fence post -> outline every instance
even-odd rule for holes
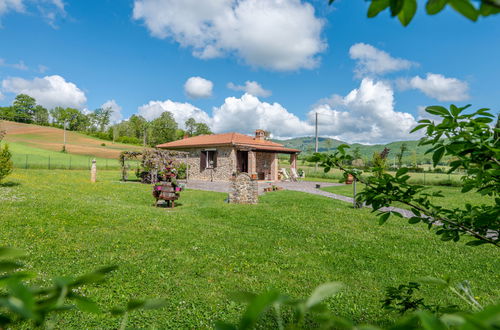
[[[357,194],[356,189],[356,185],[357,181],[356,177],[354,177],[353,184],[353,207],[356,208],[357,208],[356,196]]]
[[[50,171],[50,154],[48,157],[48,168]]]
[[[426,173],[424,169],[423,178],[423,185],[427,184],[426,183]]]
[[[106,158],[106,162],[105,169],[108,170],[108,161]]]
[[[69,170],[71,170],[72,163],[71,162],[71,155],[69,158]]]
[[[90,156],[88,159],[88,170],[92,169],[91,168],[90,163]]]
[[[25,157],[25,169],[28,169],[28,154],[26,154]]]

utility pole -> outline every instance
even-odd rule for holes
[[[315,151],[317,154],[318,150],[318,114],[316,111],[315,116]],[[316,161],[315,167],[315,171],[318,171],[318,164]]]
[[[66,131],[67,121],[65,121],[63,127],[64,134],[63,141],[63,146],[62,151],[65,152],[66,152]]]

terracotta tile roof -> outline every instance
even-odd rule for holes
[[[281,144],[265,140],[257,140],[250,136],[234,132],[232,133],[217,134],[207,135],[203,135],[192,137],[157,145],[158,148],[171,149],[183,149],[199,147],[228,146],[233,146],[246,147],[257,150],[262,150],[292,153],[297,153],[301,150],[286,148]]]

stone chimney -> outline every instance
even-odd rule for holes
[[[257,129],[255,132],[255,140],[265,140],[266,136],[266,132],[265,131],[261,129]]]

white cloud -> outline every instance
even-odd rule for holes
[[[18,94],[22,93],[27,94],[36,99],[38,104],[50,109],[59,106],[66,107],[83,108],[87,100],[84,92],[77,87],[74,83],[68,82],[62,77],[58,75],[53,75],[40,78],[35,78],[31,80],[16,77],[8,78],[2,81],[2,87],[4,92],[14,93]]]
[[[401,79],[397,81],[398,88],[404,89],[417,89],[421,91],[426,95],[439,101],[463,101],[469,98],[468,90],[469,88],[467,83],[456,78],[448,78],[440,74],[427,73],[426,78],[422,78],[419,76],[414,77],[411,79]]]
[[[312,134],[313,128],[311,125],[301,120],[278,103],[269,104],[271,103],[262,102],[255,96],[249,94],[245,94],[240,98],[230,97],[226,98],[224,104],[218,108],[214,108],[211,128],[217,133],[234,131],[248,134],[252,134],[258,128],[270,131],[274,137],[288,137],[302,135]]]
[[[22,60],[17,63],[11,64],[6,62],[4,59],[0,58],[0,66],[17,69],[17,70],[21,70],[25,71],[29,69]]]
[[[194,99],[205,98],[212,96],[213,83],[209,80],[197,76],[195,77],[191,77],[185,82],[184,88],[186,93],[189,97]]]
[[[0,0],[0,15],[7,13],[8,11],[23,12],[25,9],[23,2],[23,0]]]
[[[247,81],[246,80],[245,85],[237,85],[231,82],[227,83],[227,88],[237,91],[243,91],[249,94],[259,97],[268,97],[272,95],[272,91],[264,89],[258,82],[254,81]]]
[[[109,100],[102,104],[101,107],[102,109],[106,109],[108,108],[112,110],[112,112],[110,118],[110,122],[111,124],[115,124],[119,122],[123,119],[123,116],[121,112],[122,108],[122,107],[117,104],[115,100]]]
[[[44,73],[48,71],[50,69],[46,66],[44,65],[38,65],[38,71],[43,74]]]
[[[188,103],[179,103],[168,100],[163,102],[159,101],[152,101],[139,108],[139,114],[149,120],[159,117],[163,111],[170,111],[182,129],[186,120],[191,117],[198,121],[207,123],[215,133],[236,132],[251,134],[258,128],[269,130],[274,138],[281,138],[314,135],[314,114],[319,113],[319,131],[321,136],[331,136],[349,142],[357,142],[370,144],[419,138],[419,135],[408,133],[416,125],[416,121],[412,114],[395,111],[394,92],[389,84],[368,78],[364,78],[358,88],[353,90],[346,96],[335,95],[327,99],[329,103],[316,104],[309,112],[305,120],[301,119],[280,104],[263,102],[253,95],[246,93],[239,98],[235,97],[228,97],[221,106],[213,108],[212,117],[204,111]]]
[[[31,1],[23,0],[0,0],[0,15],[2,15],[12,11],[20,13],[28,13],[27,7],[30,5],[34,5],[41,15],[46,20],[48,24],[55,28],[58,27],[54,24],[58,16],[66,17],[65,5],[62,0],[29,0]]]
[[[1,91],[0,93],[0,100],[3,100],[5,97],[2,93]]]
[[[202,122],[210,125],[210,119],[207,113],[189,103],[182,103],[176,102],[169,100],[164,101],[151,101],[147,104],[140,106],[139,109],[138,114],[142,116],[147,120],[150,121],[159,117],[163,112],[167,111],[171,113],[178,124],[180,128],[186,128],[184,124],[186,120],[190,118],[194,118],[198,122]]]
[[[398,140],[405,140],[419,138],[414,134],[408,134],[416,124],[415,118],[410,114],[396,111],[394,107],[394,93],[392,89],[387,83],[373,80],[369,78],[363,78],[359,88],[353,90],[345,97],[334,95],[330,104],[318,104],[308,114],[309,123],[313,122],[315,113],[319,113],[319,131],[321,135],[334,136],[342,140],[349,142],[370,143],[383,143]]]
[[[25,71],[29,69],[25,64],[24,61],[19,61],[19,62],[12,65],[12,67],[16,69]]]
[[[296,70],[302,68],[315,68],[318,64],[317,55],[326,48],[326,43],[320,38],[324,22],[315,16],[314,8],[311,4],[297,0],[213,0],[209,1],[187,0],[134,0],[133,18],[143,21],[152,35],[159,38],[172,38],[182,46],[192,48],[194,56],[206,59],[231,55],[235,55],[251,66],[283,71]]]
[[[355,72],[357,77],[361,77],[373,75],[379,75],[408,69],[417,64],[401,58],[395,58],[386,52],[378,49],[369,44],[361,43],[357,43],[350,47],[349,53],[351,58],[357,61]]]

